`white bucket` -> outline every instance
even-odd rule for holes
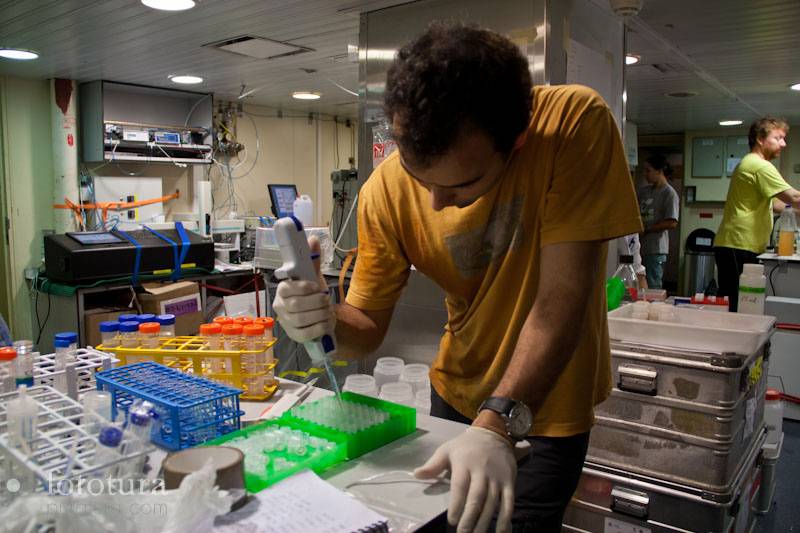
[[[302,195],[295,199],[293,206],[293,213],[296,218],[299,219],[303,226],[307,228],[313,226],[313,202],[308,195]]]

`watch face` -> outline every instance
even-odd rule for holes
[[[509,414],[508,419],[508,430],[512,437],[520,439],[525,438],[528,434],[532,426],[533,418],[531,411],[523,402],[517,402]]]

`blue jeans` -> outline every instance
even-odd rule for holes
[[[662,288],[664,265],[667,258],[667,254],[650,254],[646,255],[643,255],[642,260],[644,267],[645,265],[647,283],[649,288],[658,289]]]

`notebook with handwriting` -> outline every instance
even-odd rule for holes
[[[330,533],[380,533],[389,531],[387,519],[320,478],[313,471],[307,470],[292,476],[256,494],[251,501],[239,510],[219,518],[215,522],[215,531],[226,533],[262,532],[267,533],[305,533],[309,532]]]

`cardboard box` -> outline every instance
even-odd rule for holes
[[[83,340],[82,346],[91,346],[95,347],[102,343],[99,324],[104,321],[114,321],[122,314],[136,312],[129,309],[99,308],[87,310],[84,315],[85,338]]]
[[[177,335],[194,335],[198,333],[199,327],[203,322],[203,313],[198,283],[193,282],[182,281],[163,284],[159,283],[151,283],[142,285],[146,292],[137,294],[143,313],[164,314],[174,314],[176,318],[175,330]]]

